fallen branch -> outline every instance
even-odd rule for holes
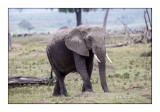
[[[119,47],[126,46],[130,43],[128,42],[124,42],[126,43],[122,43],[114,44],[106,45],[106,48],[115,47]]]
[[[126,46],[130,44],[141,43],[145,43],[143,42],[144,36],[142,35],[140,39],[138,39],[130,38],[133,40],[126,42],[122,43],[112,44],[106,45],[106,48],[115,47],[119,47]]]
[[[35,84],[44,85],[50,84],[54,82],[54,76],[52,79],[48,77],[44,76],[42,77],[28,76],[23,76],[19,75],[21,76],[18,75],[16,76],[9,76],[8,79],[8,85],[13,86],[17,86],[27,84],[31,84],[31,85]]]

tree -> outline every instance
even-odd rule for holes
[[[69,13],[67,12],[72,13],[76,13],[77,26],[78,26],[82,24],[81,19],[81,8],[59,8],[59,12]]]
[[[106,12],[104,18],[103,27],[105,31],[106,29],[106,25],[108,16],[109,10],[107,7]]]
[[[11,40],[10,29],[10,25],[8,20],[8,50],[11,50]]]
[[[142,34],[142,38],[144,38],[145,37],[147,40],[148,43],[152,41],[151,31],[152,32],[152,23],[151,23],[151,20],[149,15],[149,13],[147,8],[144,10],[144,20],[146,25],[146,28],[144,29],[144,33]],[[149,28],[149,25],[150,25],[150,28]],[[148,25],[148,24],[150,24]],[[149,22],[149,23],[148,23]]]
[[[11,39],[10,32],[8,32],[8,50],[11,50]]]
[[[84,9],[80,8],[59,8],[59,12],[70,13],[76,13],[76,17],[77,25],[78,26],[82,24],[82,19],[81,21],[82,15],[83,14],[81,14],[83,9],[84,12],[88,12],[92,10],[94,11],[97,9],[89,8],[82,8]],[[52,8],[52,10],[53,10],[53,9]]]
[[[27,29],[30,34],[30,30],[34,29],[34,28],[29,21],[25,20],[22,20],[18,25],[20,28]]]
[[[151,21],[148,10],[146,7],[146,11],[148,18],[148,20],[150,24],[151,29],[152,28],[152,24]]]

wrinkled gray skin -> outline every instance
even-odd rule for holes
[[[106,49],[105,48],[105,40],[106,34],[102,27],[98,26],[85,25],[81,25],[75,28],[67,27],[68,26],[63,27],[54,33],[52,37],[50,38],[49,38],[46,49],[47,55],[52,68],[52,69],[56,75],[56,82],[53,94],[55,96],[61,95],[68,96],[64,81],[66,75],[71,72],[78,72],[81,76],[83,80],[83,83],[82,92],[93,92],[92,87],[90,80],[91,74],[92,74],[93,62],[94,54],[96,54],[98,58],[101,62],[98,62],[99,67],[99,71],[102,88],[103,88],[104,92],[108,92],[108,87],[107,87],[105,71],[106,71],[105,60]]]

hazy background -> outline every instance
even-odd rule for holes
[[[52,33],[53,32],[59,28],[63,26],[71,26],[75,27],[76,25],[76,14],[74,13],[66,13],[58,12],[58,9],[52,9],[54,10],[48,9],[24,9],[21,11],[17,9],[9,9],[9,20],[10,30],[11,34],[18,33],[27,33],[28,31],[19,27],[18,25],[22,20],[26,20],[30,22],[34,28],[35,29],[31,30],[31,33],[36,32],[38,33],[43,32],[48,32]],[[129,25],[127,26],[132,29],[139,29],[143,26],[145,26],[144,17],[144,9],[110,9],[107,22],[106,29],[109,30],[116,30],[121,29],[124,27],[120,21],[117,19],[119,18]],[[103,25],[104,16],[105,14],[105,10],[99,9],[95,11],[83,12],[82,13],[82,24],[88,24],[99,25]],[[149,12],[151,16],[151,11],[149,8]]]

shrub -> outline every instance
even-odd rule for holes
[[[139,76],[140,72],[138,72],[134,75],[137,77]]]
[[[120,74],[117,73],[113,75],[116,77],[120,77]]]
[[[129,64],[130,63],[132,66],[135,61],[134,60],[130,60]]]
[[[56,81],[56,75],[54,73],[51,79],[50,74],[46,76],[45,77],[44,79],[46,84],[53,85]]]
[[[130,74],[127,72],[126,72],[122,74],[122,77],[126,79],[129,79],[130,78]]]

